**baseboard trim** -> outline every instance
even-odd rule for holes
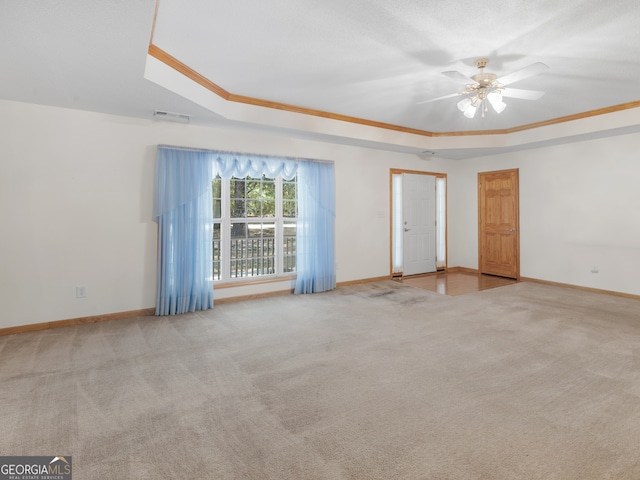
[[[564,283],[556,282],[533,278],[527,277],[520,277],[520,281],[552,286],[568,288],[593,293],[605,294],[615,296],[633,299],[640,300],[640,295],[626,293],[583,286]]]
[[[447,268],[446,272],[449,273],[462,273],[479,274],[479,270],[470,268],[457,266],[455,267]]]
[[[10,327],[0,329],[0,336],[10,335],[29,332],[61,328],[72,326],[95,323],[107,321],[116,320],[142,316],[150,316],[155,314],[155,308],[144,309],[106,314],[54,321]]]
[[[280,290],[272,292],[268,292],[257,294],[253,294],[236,296],[223,298],[214,300],[214,305],[219,305],[263,298],[293,294],[294,290],[290,289],[288,290]],[[381,277],[375,277],[350,281],[340,282],[336,283],[336,288],[379,281],[390,280],[392,276],[383,276]]]
[[[155,307],[143,309],[84,317],[3,328],[0,328],[0,336],[12,335],[22,333],[67,327],[143,316],[155,316]],[[520,281],[574,289],[594,293],[604,294],[633,299],[640,300],[640,295],[588,287],[521,276]],[[214,304],[219,305],[263,298],[294,294],[292,289],[270,292],[230,297],[215,300]],[[337,282],[336,288],[387,280],[392,280],[392,275],[341,282]],[[450,273],[462,273],[479,274],[478,270],[465,267],[451,267],[446,270]]]
[[[604,294],[638,300],[640,300],[640,295],[595,288],[571,284],[545,280],[529,277],[520,277],[517,281],[526,282],[573,289],[593,293]],[[479,270],[465,267],[456,266],[447,269],[447,273],[460,273],[479,274]]]
[[[151,316],[155,315],[155,307],[145,309],[121,312],[54,321],[23,325],[4,328],[0,328],[0,336],[4,336],[37,331],[61,328],[72,326],[144,316]],[[293,294],[293,289],[289,289],[278,291],[229,297],[214,300],[214,305],[218,305],[270,297]],[[390,279],[390,276],[385,276],[337,283],[337,287],[366,283]]]
[[[239,281],[235,281],[224,283],[214,284],[214,290],[256,285],[272,283],[282,283],[286,282],[290,283],[297,278],[294,276],[289,276],[285,277],[279,277],[263,279],[251,279]]]
[[[214,298],[214,305],[220,305],[250,300],[280,296],[293,294],[293,289],[288,289],[286,290],[279,290],[277,291],[252,294],[235,296],[223,298]]]
[[[367,279],[362,279],[349,281],[339,282],[336,285],[336,287],[340,287],[349,286],[368,283],[387,280],[392,280],[392,275],[386,275],[386,276],[366,278]]]

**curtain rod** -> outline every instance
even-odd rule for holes
[[[285,159],[295,161],[303,161],[321,163],[335,163],[334,161],[294,157],[263,154],[258,154],[217,150],[179,146],[164,144],[158,144],[158,148],[166,148],[178,150],[200,152],[216,153],[235,156],[244,156],[259,157],[274,158]]]

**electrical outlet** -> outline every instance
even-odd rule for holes
[[[599,270],[597,266],[592,266],[591,270],[591,274],[592,273],[596,274],[599,273]]]
[[[86,287],[82,286],[76,286],[76,298],[85,298],[86,296]]]

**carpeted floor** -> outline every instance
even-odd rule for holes
[[[211,311],[175,317],[148,317],[0,337],[0,451],[2,455],[72,455],[75,479],[272,479],[461,480],[484,479],[568,480],[611,479],[640,479],[640,301],[524,282],[453,298],[390,281],[341,288],[325,294],[278,297],[218,306]]]

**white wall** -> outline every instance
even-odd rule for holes
[[[151,221],[156,145],[166,144],[321,159],[335,161],[337,190],[337,278],[341,282],[384,276],[389,274],[389,168],[398,168],[447,173],[449,205],[449,265],[477,268],[477,172],[513,168],[520,168],[522,276],[640,295],[640,153],[640,133],[464,161],[422,160],[416,156],[288,138],[284,136],[165,123],[0,100],[0,215],[2,226],[0,241],[0,328],[147,308],[155,306],[157,225]],[[215,290],[217,298],[287,289],[289,282]],[[75,299],[75,286],[86,286],[87,298]],[[600,269],[598,275],[589,272],[594,265]]]
[[[449,175],[450,209],[450,264],[477,269],[477,172],[519,168],[520,188],[521,256],[521,276],[632,294],[640,294],[640,139],[640,133],[469,160],[456,163]],[[591,273],[592,266],[598,266],[599,274]]]
[[[337,212],[336,224],[337,274],[339,282],[389,275],[389,167],[444,172],[451,164],[440,160],[423,161],[415,156],[293,139],[282,136],[165,123],[0,100],[0,218],[3,224],[0,239],[0,328],[147,308],[155,306],[157,225],[151,221],[156,145],[164,144],[332,160],[336,163]],[[286,289],[289,284],[275,283],[253,287],[215,290],[217,298]],[[75,299],[75,286],[86,286],[87,298]]]

